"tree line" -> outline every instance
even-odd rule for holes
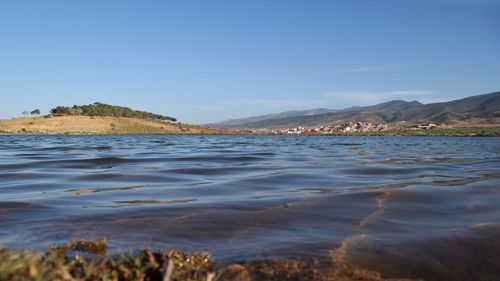
[[[177,121],[175,118],[143,111],[134,110],[127,107],[117,106],[100,103],[96,102],[97,103],[86,105],[75,105],[72,107],[58,106],[52,109],[51,109],[50,113],[57,116],[68,115],[100,116],[126,117],[135,118],[148,119],[163,120],[175,122]]]

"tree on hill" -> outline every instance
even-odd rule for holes
[[[40,115],[40,110],[39,109],[35,109],[29,113],[32,115]]]
[[[68,107],[61,106],[57,106],[57,107],[50,110],[50,113],[57,116],[58,115],[68,115],[70,114],[69,109]]]
[[[26,116],[30,113],[28,111],[24,111],[21,113],[25,116]]]
[[[50,110],[51,114],[58,116],[65,115],[73,115],[96,116],[102,116],[125,117],[147,119],[170,121],[174,122],[177,121],[175,118],[152,113],[143,111],[134,110],[127,107],[116,106],[95,102],[97,103],[86,105],[80,105],[82,106],[75,105],[71,107],[58,106]]]

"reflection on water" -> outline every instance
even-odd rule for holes
[[[339,260],[347,260],[364,268],[379,271],[387,277],[405,276],[433,280],[494,280],[500,273],[500,140],[493,138],[407,137],[292,137],[220,136],[0,136],[0,244],[11,247],[42,249],[52,243],[61,243],[71,239],[108,237],[112,251],[135,249],[146,245],[156,248],[174,248],[182,250],[208,250],[219,260],[237,261],[276,258],[302,258],[326,256]]]

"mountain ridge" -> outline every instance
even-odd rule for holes
[[[415,101],[393,100],[370,106],[357,106],[339,110],[322,109],[316,113],[312,110],[302,110],[290,111],[274,114],[269,114],[244,118],[223,121],[206,125],[217,128],[232,129],[271,129],[288,127],[307,126],[318,126],[351,122],[389,123],[387,124],[401,123],[416,124],[426,122],[449,123],[469,120],[475,118],[483,118],[483,119],[500,117],[500,91],[483,94],[445,102],[425,104]],[[304,115],[303,112],[311,112],[315,113],[310,115]],[[288,113],[290,116],[283,117],[283,113]],[[296,111],[299,114],[291,114]]]
[[[255,122],[268,119],[276,119],[292,117],[297,116],[305,116],[321,114],[334,112],[338,111],[334,109],[318,108],[313,109],[305,110],[291,110],[278,113],[273,113],[255,116],[244,118],[238,118],[230,119],[219,122],[206,124],[206,126],[213,126],[219,124],[223,124],[223,126],[236,126],[239,124],[243,124],[251,122]]]

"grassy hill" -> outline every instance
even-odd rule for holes
[[[102,116],[86,116],[80,115],[50,116],[40,117],[30,117],[18,118],[7,120],[0,120],[0,133],[15,134],[113,134],[224,134],[231,133],[230,131],[206,128],[192,125],[174,123],[160,120],[124,117]]]
[[[228,134],[232,133],[231,131],[201,127],[192,125],[177,123],[175,118],[158,114],[136,110],[125,107],[100,103],[97,102],[89,105],[75,105],[71,107],[59,106],[52,109],[50,115],[39,117],[33,117],[15,118],[8,120],[0,120],[0,133],[9,134]],[[39,109],[31,113],[39,114]]]

